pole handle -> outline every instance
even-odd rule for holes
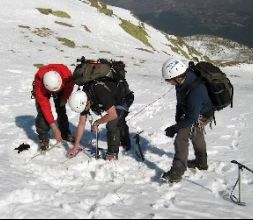
[[[252,170],[246,166],[240,163],[235,160],[233,160],[230,162],[239,166],[239,169],[243,170],[244,169],[248,170],[249,172],[253,173],[253,170]]]

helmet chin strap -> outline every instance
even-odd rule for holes
[[[175,78],[174,81],[176,82],[177,86],[179,86],[183,84],[186,78],[187,77],[177,77],[179,78]]]

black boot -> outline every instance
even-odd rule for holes
[[[198,168],[196,169],[203,170],[208,170],[207,158],[203,158],[199,159],[191,160],[187,161],[187,164],[188,168],[194,169]]]
[[[46,151],[49,147],[49,139],[43,139],[45,140],[40,140],[39,143],[39,151],[44,152],[42,151]]]
[[[163,174],[161,178],[164,182],[169,183],[177,183],[181,181],[182,179],[183,174],[182,174],[178,172],[174,169],[171,169],[171,170]]]

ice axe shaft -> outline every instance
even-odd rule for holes
[[[98,143],[98,128],[97,126],[96,133],[96,146],[95,159],[97,160],[99,158],[99,154]]]

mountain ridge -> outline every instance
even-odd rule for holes
[[[174,0],[155,0],[157,1],[149,0],[102,0],[106,3],[129,9],[142,20],[165,32],[179,36],[187,36],[203,34],[214,35],[219,37],[228,38],[241,44],[247,45],[252,48],[253,46],[253,1],[249,0],[226,0],[222,1],[216,0],[206,0],[208,1],[194,0],[191,1],[183,0],[178,1]]]

